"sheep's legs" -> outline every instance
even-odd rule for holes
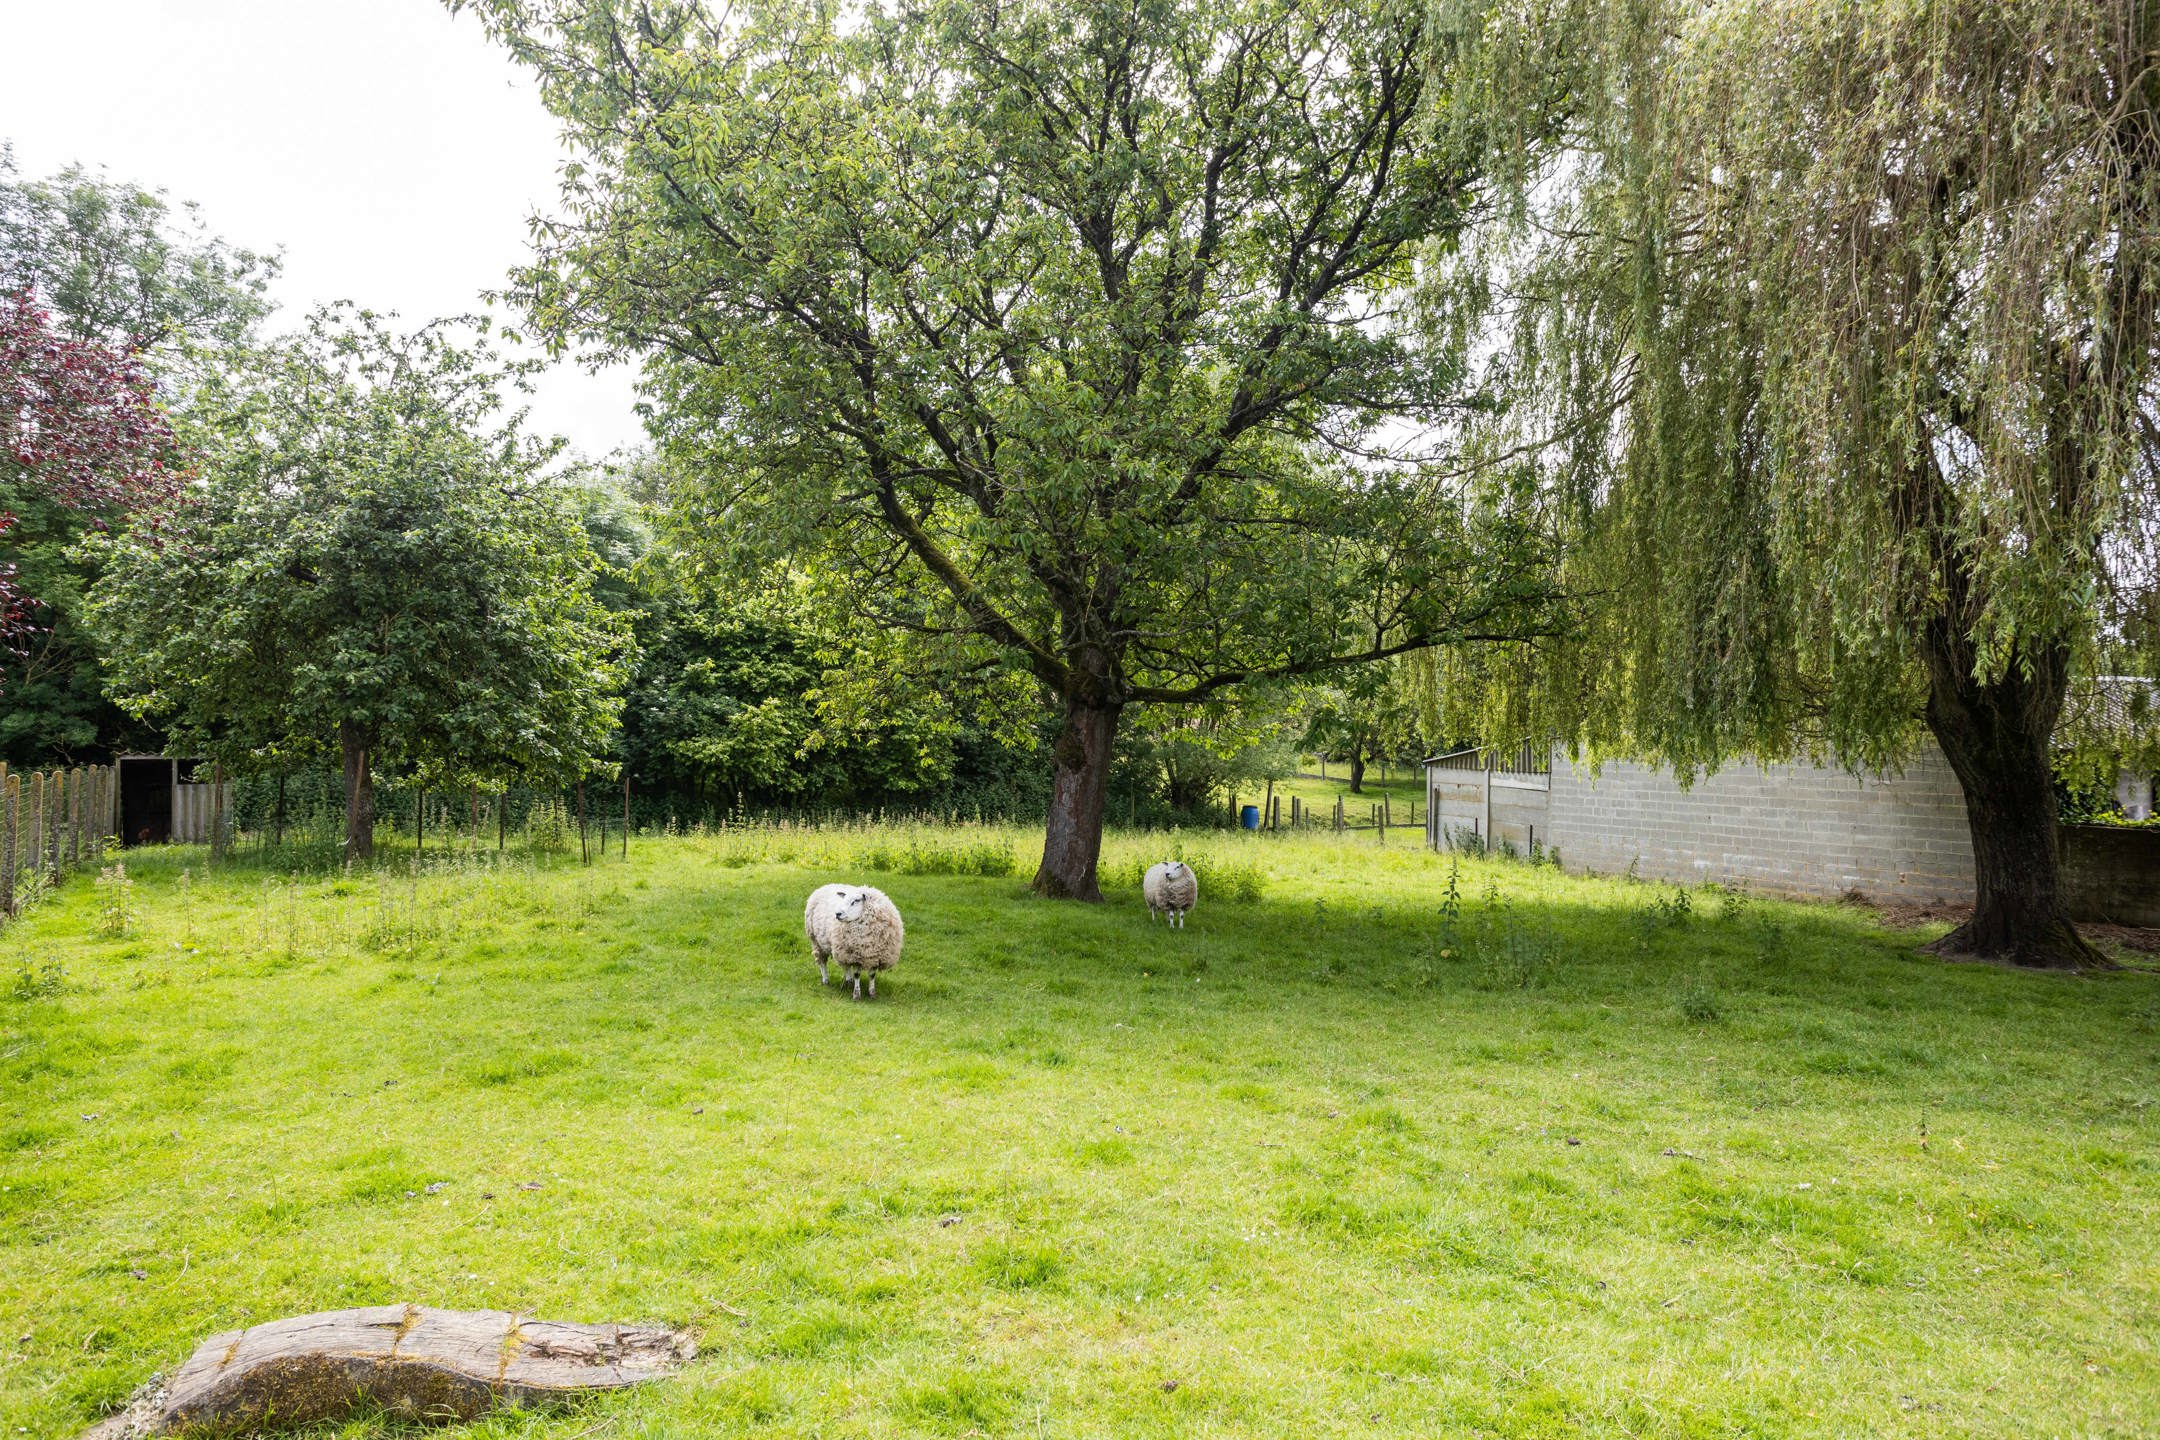
[[[876,989],[875,974],[873,973],[869,976],[868,993],[871,998],[875,999]]]
[[[818,957],[817,962],[821,977],[821,984],[830,985],[827,959],[823,957]]]
[[[858,1000],[862,999],[862,978],[860,972],[854,972],[853,977],[853,998]]]

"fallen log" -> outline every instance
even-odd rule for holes
[[[366,1405],[426,1423],[470,1420],[495,1408],[532,1408],[663,1378],[695,1355],[695,1345],[685,1333],[659,1327],[548,1322],[497,1311],[447,1311],[409,1304],[332,1311],[280,1320],[210,1337],[173,1376],[138,1395],[128,1408],[86,1431],[81,1440],[128,1440],[179,1433],[236,1434],[297,1428],[343,1417]]]

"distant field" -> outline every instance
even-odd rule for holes
[[[1299,775],[1275,782],[1275,794],[1283,799],[1285,825],[1289,818],[1289,798],[1294,796],[1323,815],[1331,815],[1336,798],[1341,797],[1350,816],[1362,819],[1371,805],[1380,801],[1384,793],[1389,797],[1398,823],[1406,820],[1413,800],[1422,805],[1424,792],[1421,770],[1390,764],[1385,782],[1381,780],[1382,770],[1376,763],[1367,769],[1360,795],[1350,793],[1347,767],[1330,762],[1325,780],[1317,774],[1317,761],[1306,756]],[[1247,787],[1251,793],[1240,796],[1246,803],[1259,804],[1267,791],[1264,783]]]
[[[308,1310],[403,1300],[584,1320],[657,1319],[697,1327],[704,1354],[678,1381],[569,1414],[497,1419],[450,1435],[501,1436],[2138,1436],[2160,1430],[2160,977],[2141,971],[2078,981],[1939,964],[1868,915],[1432,856],[1407,837],[1116,836],[1103,907],[1031,899],[1032,835],[996,829],[746,833],[634,843],[627,862],[449,860],[423,873],[282,876],[180,850],[130,854],[137,919],[124,937],[99,933],[114,896],[78,878],[0,937],[0,1435],[69,1437],[214,1330]],[[799,932],[802,896],[826,878],[879,882],[907,912],[908,954],[872,1004],[820,987]],[[1180,847],[1201,871],[1201,903],[1183,934],[1150,925],[1134,894],[1136,867]]]

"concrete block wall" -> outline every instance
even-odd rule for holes
[[[1669,772],[1627,762],[1610,763],[1596,778],[1555,753],[1549,811],[1539,838],[1558,848],[1566,869],[1618,874],[1635,864],[1642,877],[1680,883],[1741,882],[1768,893],[1834,897],[1856,889],[1877,900],[1965,903],[1974,895],[1971,841],[1960,788],[1939,751],[1929,746],[1894,775],[1857,779],[1839,768],[1803,763],[1735,763],[1683,790]]]
[[[1494,845],[1510,843],[1525,853],[1533,841],[1544,843],[1548,838],[1550,798],[1542,783],[1528,783],[1503,775],[1494,777],[1489,805],[1485,793],[1486,775],[1481,771],[1434,771],[1428,776],[1428,839],[1437,844],[1450,843],[1453,835],[1470,830]]]
[[[2073,919],[2160,927],[2160,829],[2067,825],[2060,830],[2064,902]]]
[[[1508,784],[1507,776],[1495,776],[1493,781],[1490,844],[1512,844],[1525,853],[1534,840],[1541,844],[1550,842],[1550,794],[1547,788]]]
[[[1444,845],[1456,831],[1475,830],[1482,835],[1484,826],[1484,772],[1434,769],[1428,772],[1427,790],[1428,806],[1428,841]]]

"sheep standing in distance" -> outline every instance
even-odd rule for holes
[[[854,999],[863,997],[863,974],[869,974],[869,994],[874,999],[877,973],[892,967],[899,960],[905,929],[897,909],[883,892],[874,888],[832,884],[814,890],[806,903],[804,924],[821,976],[821,983],[830,984],[828,962],[839,965],[853,984]]]
[[[1195,905],[1197,898],[1197,877],[1189,865],[1181,861],[1169,861],[1155,864],[1146,871],[1143,880],[1143,895],[1152,921],[1159,911],[1165,916],[1168,924],[1175,928],[1184,929],[1185,916]]]

